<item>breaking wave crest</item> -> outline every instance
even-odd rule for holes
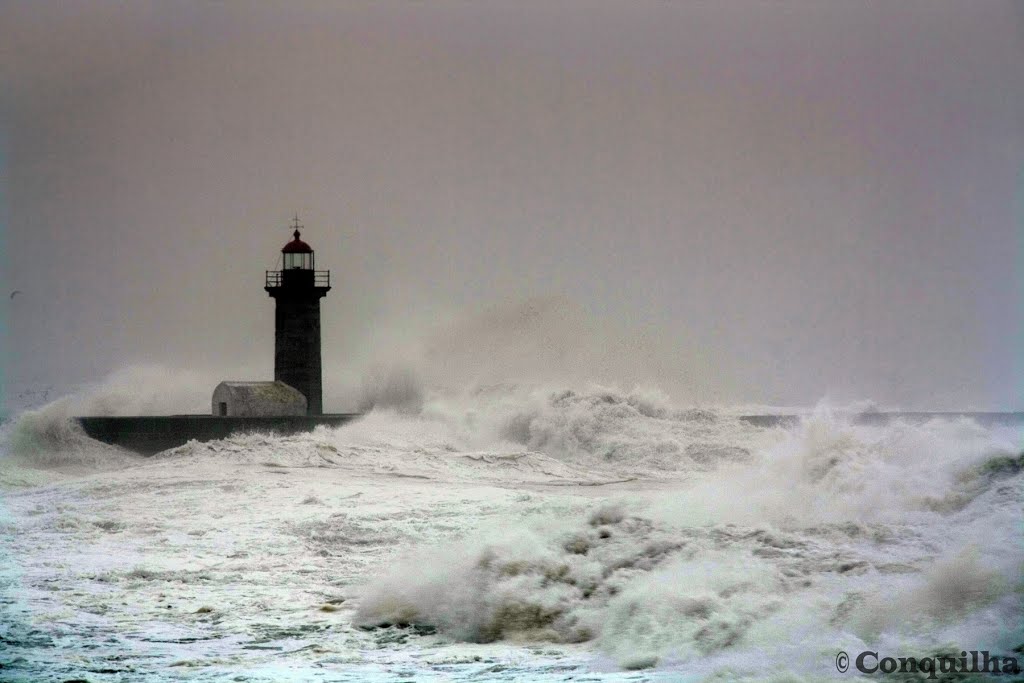
[[[15,469],[22,473],[27,468],[59,469],[65,467],[74,469],[119,467],[136,462],[138,456],[90,439],[72,418],[80,415],[113,416],[191,412],[205,412],[205,403],[208,397],[200,394],[200,389],[208,383],[190,372],[174,371],[156,366],[135,366],[117,371],[98,384],[61,398],[33,410],[25,410],[4,424],[0,434],[0,463],[9,472]]]
[[[139,457],[121,449],[98,442],[88,437],[77,422],[72,419],[66,401],[59,401],[38,410],[24,412],[0,431],[3,453],[0,457],[0,484],[16,484],[39,483],[47,479],[31,475],[31,470],[67,470],[72,472],[122,467],[139,461]]]
[[[597,638],[614,653],[622,642],[621,663],[630,667],[649,660],[667,645],[686,648],[696,654],[709,654],[735,643],[749,623],[778,609],[778,596],[802,579],[778,572],[742,545],[747,532],[672,528],[613,505],[595,509],[579,523],[528,529],[478,544],[469,543],[439,551],[425,563],[418,557],[369,589],[356,616],[360,625],[413,624],[435,628],[465,641],[488,642],[500,639],[581,642]]]
[[[643,476],[660,472],[711,469],[720,462],[749,459],[749,446],[760,439],[764,431],[740,423],[733,414],[719,409],[674,407],[666,396],[654,390],[636,389],[627,392],[595,386],[585,391],[497,385],[458,395],[434,395],[416,418],[419,422],[443,425],[460,448],[506,448],[541,452],[568,462]]]
[[[621,667],[688,665],[687,671],[756,670],[755,661],[788,662],[798,654],[786,649],[796,633],[807,639],[809,652],[898,644],[912,654],[955,648],[1008,652],[1024,643],[1021,625],[1024,554],[1019,517],[1024,481],[1018,429],[985,428],[965,418],[862,426],[822,407],[790,427],[758,428],[740,423],[729,411],[680,411],[655,398],[606,391],[533,394],[526,403],[512,400],[512,390],[494,389],[489,406],[461,416],[451,403],[428,405],[419,420],[445,420],[470,441],[488,433],[495,443],[514,443],[555,457],[626,473],[676,481],[670,490],[599,505],[572,518],[541,516],[452,545],[418,551],[365,588],[356,619],[365,628],[399,623],[437,630],[451,638],[471,642],[512,641],[594,642]]]

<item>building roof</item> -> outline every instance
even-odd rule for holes
[[[293,232],[294,239],[286,244],[282,249],[282,253],[312,253],[313,249],[306,243],[300,239],[300,233],[298,229]]]
[[[306,397],[296,389],[281,381],[222,381],[216,389],[223,387],[234,397],[246,396],[277,403],[291,403],[299,401],[306,404]]]

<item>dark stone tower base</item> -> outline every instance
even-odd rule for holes
[[[320,294],[316,294],[314,289],[311,296],[290,296],[286,293],[279,294],[276,299],[275,328],[275,364],[274,379],[285,383],[301,392],[307,398],[309,415],[322,415],[322,372],[320,314]]]

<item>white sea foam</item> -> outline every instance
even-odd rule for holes
[[[1022,460],[1019,432],[957,419],[863,427],[823,407],[790,427],[760,428],[743,423],[732,408],[679,407],[657,391],[500,385],[460,392],[427,392],[409,373],[379,374],[365,389],[374,411],[348,426],[286,437],[256,433],[208,443],[193,442],[116,472],[64,483],[75,504],[50,506],[56,493],[19,493],[18,545],[42,577],[51,542],[102,548],[76,562],[89,570],[76,580],[156,600],[166,592],[190,607],[173,627],[186,631],[202,618],[226,643],[244,633],[281,633],[282,647],[329,648],[292,655],[293,666],[350,667],[373,657],[401,657],[427,644],[468,678],[535,678],[541,661],[535,649],[487,664],[495,670],[481,675],[462,647],[516,647],[525,642],[550,648],[584,648],[592,671],[641,668],[726,680],[742,678],[819,680],[830,673],[836,649],[886,648],[897,655],[975,648],[1008,651],[1024,642],[1020,618]],[[24,415],[17,426],[65,463],[96,473],[118,458],[67,426],[67,402]],[[90,615],[99,609],[135,634],[151,628],[98,597],[80,608]],[[54,462],[21,450],[22,474],[53,466]],[[103,544],[144,548],[145,556],[109,554]],[[340,620],[340,632],[306,622],[315,618]],[[217,664],[213,673],[232,670],[233,664]],[[106,401],[112,411],[130,404]]]
[[[489,432],[574,463],[588,461],[601,470],[656,478],[671,470],[685,480],[671,492],[652,491],[627,502],[627,508],[583,513],[575,520],[541,520],[410,558],[368,588],[356,617],[361,624],[407,623],[436,628],[452,637],[472,641],[519,639],[571,642],[592,640],[622,666],[676,665],[717,657],[727,662],[754,646],[778,651],[786,628],[812,628],[822,648],[854,637],[875,643],[898,636],[920,648],[944,647],[944,636],[966,649],[1016,647],[1024,634],[992,627],[1001,620],[1020,616],[1021,534],[1018,517],[1023,479],[1016,432],[985,429],[966,419],[858,427],[822,408],[789,429],[757,430],[711,412],[692,414],[608,391],[586,393],[558,392],[511,410],[504,396],[505,431]],[[472,424],[496,423],[493,414]]]

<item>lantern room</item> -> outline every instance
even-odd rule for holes
[[[314,256],[313,249],[306,243],[300,239],[300,231],[296,228],[293,234],[294,239],[286,244],[282,249],[283,259],[283,271],[298,270],[314,270]]]

